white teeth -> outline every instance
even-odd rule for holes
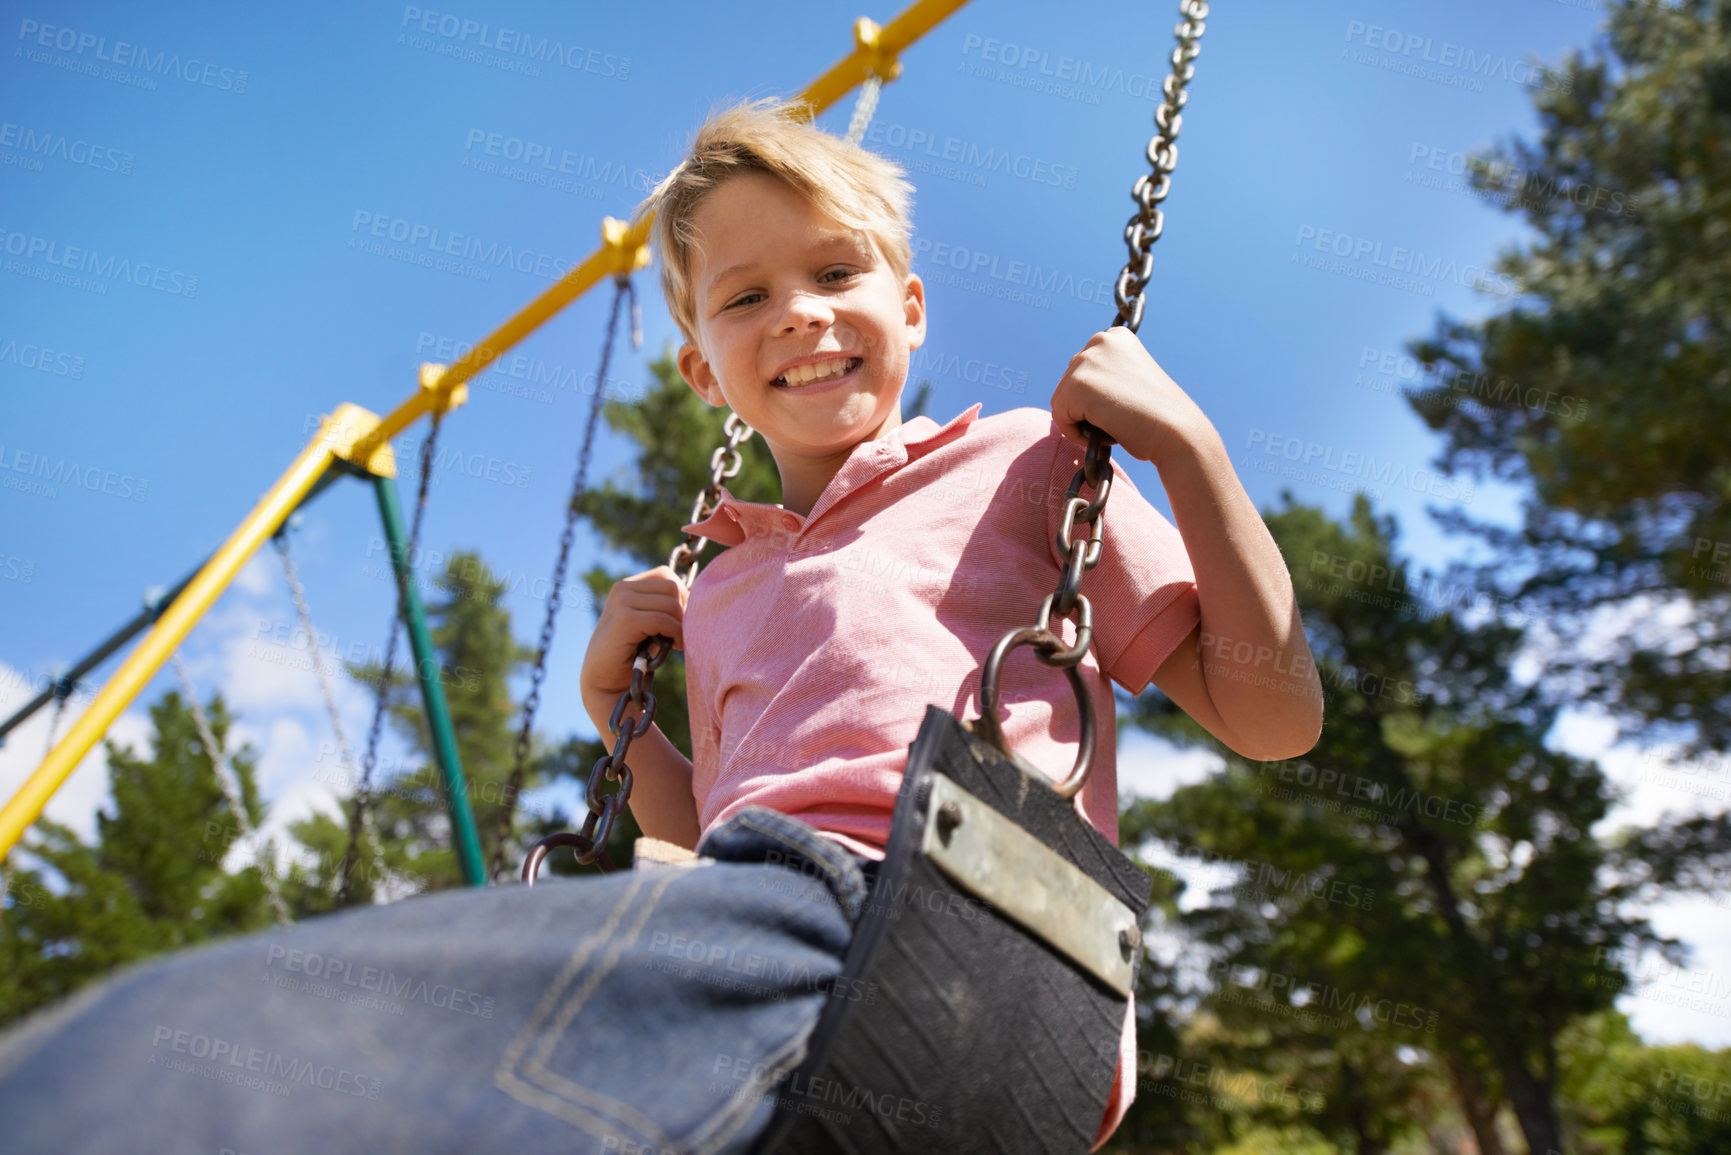
[[[779,380],[789,386],[799,387],[816,381],[830,379],[845,374],[856,364],[857,358],[841,358],[797,367],[788,371]]]

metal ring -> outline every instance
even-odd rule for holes
[[[1004,657],[1010,649],[1023,644],[1033,644],[1047,650],[1064,650],[1063,641],[1050,631],[1031,626],[1009,631],[999,639],[989,654],[982,672],[980,692],[981,716],[975,726],[981,737],[1007,757],[1014,758],[996,717],[999,669]],[[1096,737],[1091,695],[1079,671],[1079,665],[1070,665],[1064,669],[1079,704],[1080,741],[1076,761],[1068,777],[1052,787],[1060,796],[1070,799],[1082,788],[1091,770]]]
[[[537,842],[531,849],[522,866],[521,879],[526,886],[534,886],[542,862],[551,851],[568,846],[577,851],[580,863],[583,854],[594,850],[590,840],[579,834],[566,831],[550,835]],[[606,867],[611,870],[611,862],[606,862]],[[604,852],[600,857],[606,859]]]

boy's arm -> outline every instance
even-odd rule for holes
[[[633,741],[625,757],[632,774],[633,788],[627,805],[644,834],[695,851],[700,829],[692,785],[692,764],[653,723],[647,733]],[[603,712],[586,702],[586,709],[609,750],[616,740],[607,727],[614,703],[610,701]]]
[[[1159,366],[1129,329],[1116,327],[1096,333],[1071,362],[1052,396],[1053,418],[1063,436],[1081,447],[1089,444],[1079,425],[1084,420],[1116,440],[1127,453],[1158,468],[1194,573],[1200,610],[1200,624],[1163,662],[1152,680],[1182,709],[1237,753],[1259,761],[1296,757],[1314,747],[1322,725],[1322,694],[1285,563],[1261,516],[1239,482],[1222,439],[1204,414]]]
[[[1196,578],[1201,622],[1160,665],[1152,682],[1209,732],[1245,758],[1265,761],[1296,757],[1312,749],[1321,733],[1322,693],[1285,561],[1255,506],[1239,482],[1223,442],[1211,427],[1190,437],[1158,467]]]

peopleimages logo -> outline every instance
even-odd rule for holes
[[[92,59],[121,68],[133,68],[152,75],[178,78],[188,83],[239,94],[246,92],[248,72],[164,51],[153,53],[145,46],[118,40],[111,45],[106,37],[68,27],[41,23],[35,20],[22,19],[17,39],[27,44],[84,57],[88,53]],[[45,62],[37,59],[38,53],[31,56],[32,62]]]
[[[530,275],[551,280],[561,278],[571,266],[566,256],[510,245],[387,214],[358,209],[352,215],[350,248],[358,247],[356,242],[369,237],[392,241],[431,261],[440,256],[447,256],[496,268],[508,268]]]
[[[130,475],[32,452],[0,443],[0,481],[6,488],[21,489],[51,497],[55,495],[52,486],[59,485],[142,502],[148,495],[149,482]],[[20,474],[40,482],[22,483],[10,474]]]
[[[1446,282],[1500,296],[1512,296],[1520,291],[1518,283],[1504,272],[1471,263],[1462,264],[1451,258],[1427,255],[1422,251],[1398,245],[1385,246],[1383,241],[1302,223],[1293,243],[1301,249],[1308,241],[1312,250],[1357,264],[1360,279],[1373,279],[1380,274],[1391,276],[1408,275],[1421,281]],[[1291,260],[1299,263],[1299,254],[1295,251]]]
[[[132,152],[47,130],[42,130],[6,121],[0,123],[0,148],[15,149],[33,159],[56,159],[73,165],[128,175],[132,172],[134,157]]]
[[[623,81],[628,79],[631,57],[607,53],[555,38],[501,26],[496,28],[485,22],[408,5],[403,11],[400,27],[446,40],[448,48],[488,50],[508,61],[513,57]]]
[[[97,277],[105,281],[127,281],[137,286],[191,299],[197,296],[199,276],[145,262],[137,262],[110,254],[105,257],[94,249],[72,245],[63,245],[55,240],[0,227],[0,251],[7,255]]]
[[[1499,79],[1526,87],[1566,93],[1572,91],[1572,75],[1489,51],[1477,53],[1473,48],[1444,39],[1439,45],[1434,37],[1350,19],[1346,31],[1343,58],[1458,86],[1468,80],[1473,91],[1483,91],[1483,80]],[[1361,43],[1366,51],[1354,54],[1350,46]]]
[[[912,247],[914,258],[932,272],[927,279],[993,293],[998,296],[1044,294],[1100,304],[1112,304],[1115,278],[1078,277],[1071,273],[1020,260],[1002,258],[999,254],[917,237]],[[946,277],[945,270],[956,270],[960,279]]]

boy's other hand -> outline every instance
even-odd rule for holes
[[[619,695],[629,688],[633,665],[640,642],[656,634],[671,638],[675,650],[683,650],[683,616],[689,591],[670,566],[664,565],[617,581],[610,590],[585,654],[580,679],[584,707],[592,717],[609,718]]]
[[[1134,457],[1160,466],[1172,457],[1219,435],[1199,408],[1153,359],[1136,335],[1121,325],[1094,334],[1081,351],[1074,356],[1054,391],[1050,407],[1063,437],[1085,448],[1089,441],[1078,424],[1084,419],[1112,438]]]

